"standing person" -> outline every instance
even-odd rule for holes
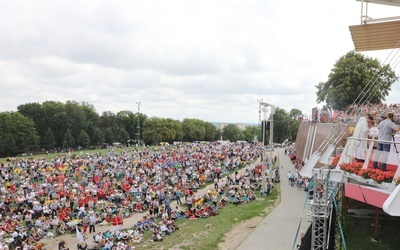
[[[175,198],[177,202],[178,205],[182,204],[181,199],[182,194],[179,189],[176,189],[175,194]]]
[[[89,224],[89,217],[86,215],[84,215],[82,219],[83,233],[84,234],[86,234],[87,228]]]
[[[353,133],[353,138],[357,138],[364,139],[368,138],[369,132],[369,130],[373,125],[374,120],[372,116],[368,114],[368,115],[359,119]],[[364,161],[366,157],[367,148],[369,143],[365,140],[359,140],[353,139],[350,144],[349,147],[348,152],[350,156],[354,156],[355,157],[357,161]]]
[[[388,113],[387,118],[379,123],[378,127],[379,131],[378,136],[378,140],[388,141],[392,141],[393,133],[399,131],[398,127],[397,126],[394,122],[394,118],[393,113]],[[373,168],[376,169],[378,168],[378,161],[381,156],[381,151],[383,151],[383,153],[381,161],[380,168],[382,171],[386,171],[386,164],[389,152],[390,152],[391,143],[389,142],[378,142],[373,165]]]
[[[217,190],[218,190],[218,180],[219,180],[216,176],[214,179],[214,189]]]
[[[213,206],[217,207],[217,193],[215,192],[211,197],[211,198],[213,205]]]
[[[95,229],[95,225],[97,220],[96,216],[97,215],[93,212],[92,211],[89,217],[89,233],[96,232]]]
[[[58,217],[56,217],[52,220],[53,232],[53,233],[55,237],[58,236],[59,232],[59,230],[61,223]]]

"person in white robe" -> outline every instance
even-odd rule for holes
[[[360,161],[365,161],[368,145],[368,141],[364,140],[362,140],[352,139],[349,145],[349,147],[347,153],[348,156],[352,156],[356,158],[356,159]],[[353,138],[356,138],[365,139],[369,137],[369,129],[373,126],[373,122],[374,122],[372,115],[368,115],[364,117],[361,117],[358,121],[353,133]]]

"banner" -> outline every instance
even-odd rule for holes
[[[84,242],[84,238],[82,234],[79,230],[77,226],[76,228],[76,232],[78,244],[80,242]]]

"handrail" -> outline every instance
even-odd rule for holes
[[[380,143],[391,143],[400,144],[400,141],[394,141],[390,140],[392,141],[383,140],[373,139],[365,138],[349,137],[346,139],[355,140],[368,141],[372,141]],[[400,136],[399,137],[400,139]]]

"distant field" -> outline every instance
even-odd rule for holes
[[[71,152],[71,155],[81,156],[80,155],[84,156],[88,154],[100,153],[104,155],[111,151],[112,150],[119,153],[123,151],[130,151],[134,149],[133,147],[128,147],[124,148],[120,148],[106,149],[90,150],[86,150],[78,151]],[[42,154],[35,154],[31,156],[29,155],[22,157],[24,156],[17,156],[14,158],[20,159],[22,158],[27,159],[46,158],[47,160],[51,160],[57,157],[62,156],[66,156],[70,154],[67,152],[62,152],[62,153]],[[4,158],[0,158],[0,161],[4,162],[5,160],[6,162],[7,157],[2,157]]]

